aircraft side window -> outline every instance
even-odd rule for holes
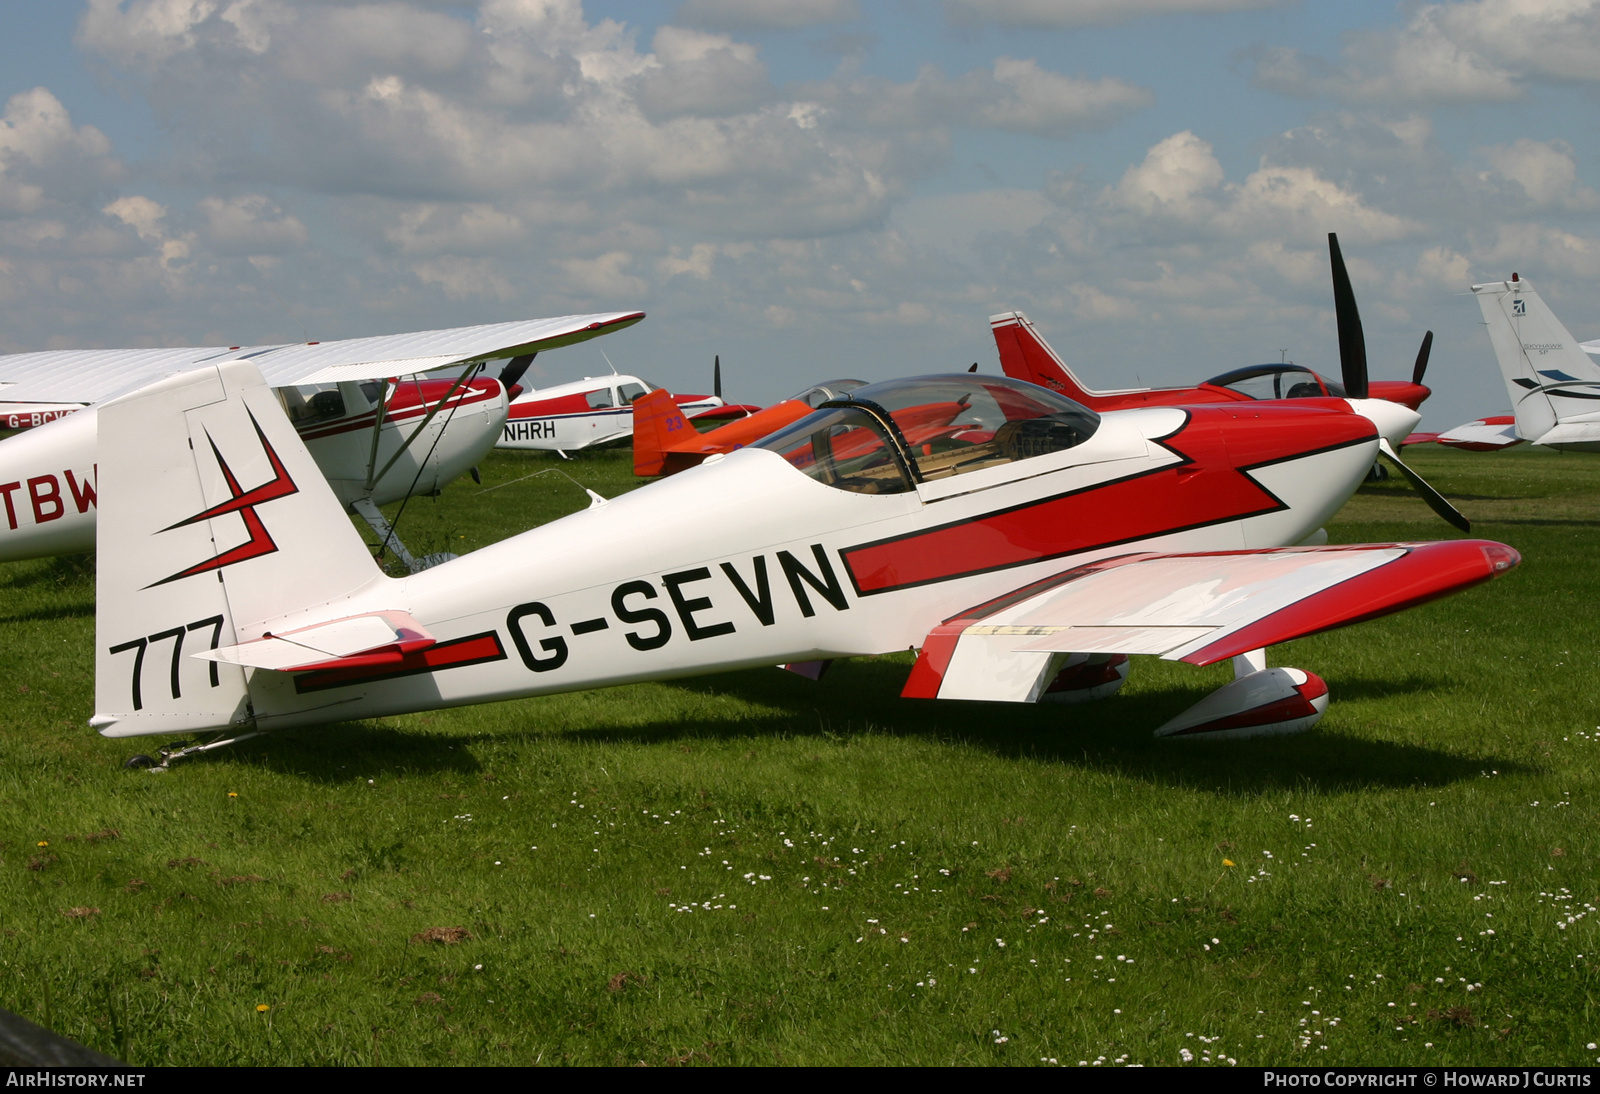
[[[623,384],[620,389],[620,405],[631,405],[636,399],[645,394],[647,390],[642,384]]]
[[[834,488],[860,493],[884,494],[908,492],[914,488],[898,453],[881,424],[863,409],[837,407],[820,410],[752,446],[774,450],[799,471]]]
[[[329,420],[341,417],[345,414],[345,404],[342,393],[335,389],[316,392],[308,402],[313,420]]]
[[[382,400],[385,385],[377,381],[367,381],[360,384],[360,388],[371,406],[378,406]]]
[[[613,395],[611,388],[604,388],[586,393],[585,397],[589,408],[598,409],[610,408],[614,406]]]
[[[298,426],[336,419],[345,415],[345,400],[335,385],[328,388],[304,387],[280,390],[279,398],[291,422]]]
[[[1281,398],[1278,382],[1280,374],[1274,373],[1264,373],[1243,378],[1223,386],[1253,399],[1262,400],[1270,400]]]

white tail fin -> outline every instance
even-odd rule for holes
[[[1600,370],[1526,280],[1513,276],[1514,280],[1473,286],[1513,406],[1517,435],[1539,444],[1558,424],[1593,422],[1600,418]]]
[[[171,377],[101,406],[98,419],[99,488],[97,604],[96,715],[91,724],[108,736],[234,728],[251,724],[254,717],[245,669],[192,655],[258,637],[288,616],[347,597],[383,576],[256,367],[246,362],[228,362]]]

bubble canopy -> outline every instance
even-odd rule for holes
[[[1082,405],[1041,387],[1005,377],[959,373],[898,379],[864,386],[839,399],[823,403],[816,412],[750,446],[777,452],[796,469],[834,488],[863,493],[898,493],[913,490],[915,485],[1072,448],[1090,438],[1099,426],[1099,416]]]

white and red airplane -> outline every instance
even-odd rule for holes
[[[342,504],[369,521],[383,543],[414,569],[438,558],[414,559],[397,538],[378,507],[413,495],[434,493],[475,466],[493,446],[507,417],[508,391],[536,353],[619,330],[644,318],[642,311],[573,316],[369,338],[273,346],[135,350],[57,351],[0,356],[0,385],[15,405],[43,406],[68,395],[94,405],[167,376],[216,361],[250,361],[259,368]],[[0,524],[0,562],[94,550],[99,494],[98,409],[89,407],[0,441],[0,492],[5,518]],[[478,376],[488,360],[512,358],[499,379]],[[443,381],[415,374],[447,367],[459,374]]]
[[[1514,413],[1483,418],[1437,434],[1414,434],[1407,443],[1432,442],[1472,451],[1493,451],[1525,442],[1564,451],[1600,452],[1600,366],[1592,359],[1600,353],[1600,341],[1578,343],[1526,279],[1514,272],[1508,281],[1472,285]]]
[[[1342,383],[1330,380],[1308,368],[1288,362],[1247,366],[1235,369],[1191,387],[1126,389],[1097,391],[1084,385],[1021,312],[1005,312],[989,318],[1004,373],[1045,386],[1100,412],[1140,406],[1220,404],[1260,400],[1346,398],[1354,410],[1372,419],[1391,448],[1399,449],[1420,421],[1419,406],[1432,392],[1422,382],[1431,352],[1433,332],[1426,332],[1415,360],[1412,381],[1369,381],[1363,330],[1356,301],[1336,235],[1329,233],[1329,249],[1340,350]]]
[[[227,361],[160,382],[101,407],[102,504],[98,574],[95,728],[108,737],[218,731],[219,740],[165,752],[161,762],[271,730],[776,664],[813,674],[831,659],[921,649],[904,695],[1013,702],[1101,697],[1119,687],[1133,653],[1204,665],[1233,657],[1237,678],[1158,730],[1159,734],[1223,737],[1302,731],[1326,709],[1327,687],[1309,671],[1266,667],[1266,646],[1412,606],[1503,574],[1521,561],[1513,548],[1484,540],[1306,547],[1361,482],[1380,445],[1374,424],[1337,399],[1095,413],[1053,392],[1009,378],[956,373],[863,386],[763,440],[622,496],[400,580],[380,573],[274,396],[249,361]]]
[[[675,404],[678,411],[686,419],[738,416],[760,408],[728,407],[720,395],[720,370],[718,366],[715,395],[672,394],[636,376],[624,374],[594,377],[524,392],[513,400],[497,448],[554,451],[563,454],[629,438],[634,432],[633,402],[648,393],[660,391]]]

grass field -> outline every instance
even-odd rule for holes
[[[148,773],[119,766],[141,742],[109,742],[92,734],[93,579],[86,559],[0,566],[0,1005],[136,1064],[986,1064],[1586,1064],[1600,1057],[1595,810],[1600,459],[1523,451],[1481,456],[1412,448],[1409,460],[1478,523],[1474,533],[1514,544],[1526,557],[1518,573],[1423,609],[1273,649],[1271,662],[1313,669],[1328,681],[1335,703],[1312,734],[1260,742],[1154,742],[1149,731],[1229,676],[1140,658],[1123,695],[1073,710],[899,700],[907,657],[844,662],[817,685],[772,669],[291,732]],[[473,549],[586,503],[557,469],[608,495],[634,485],[626,452],[569,462],[499,453],[484,465],[484,495],[468,481],[411,506],[400,526],[414,552]],[[1402,487],[1381,485],[1356,496],[1329,529],[1335,541],[1443,538],[1452,532]]]

